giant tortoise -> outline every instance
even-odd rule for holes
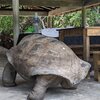
[[[85,78],[90,68],[90,64],[82,60],[75,55],[75,54],[67,45],[60,41],[54,38],[43,36],[45,35],[35,34],[33,35],[29,35],[23,38],[20,43],[16,46],[12,47],[11,49],[7,51],[6,55],[9,62],[5,67],[3,73],[2,81],[4,86],[14,86],[16,85],[15,80],[17,72],[25,79],[28,80],[33,80],[32,82],[36,83],[35,84],[30,94],[28,95],[27,100],[43,100],[44,96],[45,93],[48,88],[53,85],[61,85],[63,89],[64,88],[74,88],[79,82]]]

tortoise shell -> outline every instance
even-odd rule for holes
[[[76,84],[80,82],[81,80],[85,78],[89,70],[90,66],[90,64],[82,60],[76,56],[76,55],[67,45],[60,41],[54,38],[48,37],[42,35],[36,34],[32,35],[29,35],[23,38],[21,41],[18,45],[13,47],[7,52],[7,56],[10,63],[12,64],[19,74],[26,78],[30,78],[35,75],[56,75],[60,77],[64,78],[70,81],[71,84]]]

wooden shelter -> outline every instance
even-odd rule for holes
[[[85,27],[85,9],[92,6],[99,5],[100,5],[100,0],[0,0],[0,15],[13,15],[14,29],[14,34],[15,32],[14,39],[14,45],[16,45],[18,37],[20,32],[19,31],[19,15],[32,15],[36,12],[37,12],[39,16],[50,16],[59,15],[64,13],[78,10],[82,9],[82,20],[83,18],[82,26]],[[90,41],[88,40],[90,39],[86,38],[85,37],[84,42],[86,46],[86,48],[84,48],[84,53],[86,53],[85,56],[86,60],[89,60],[89,53],[88,51],[90,50],[87,50],[88,44],[86,44],[86,41]]]

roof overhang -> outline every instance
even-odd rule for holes
[[[79,5],[81,6],[82,5],[82,1],[84,0],[21,0],[19,1],[20,5],[27,5],[40,6],[54,7],[61,7],[66,6]],[[12,0],[0,0],[0,4],[12,4]]]
[[[68,12],[79,10],[83,7],[90,7],[95,5],[99,5],[100,4],[100,0],[19,0],[20,10],[20,15],[33,15],[35,11],[36,13],[37,11],[38,15],[42,16],[53,15],[58,15]],[[0,8],[0,15],[7,15],[12,14],[12,8],[8,9],[9,8]],[[12,0],[0,0],[0,4],[1,6],[3,5],[7,5],[11,7],[12,7]],[[21,7],[22,5],[22,9]]]

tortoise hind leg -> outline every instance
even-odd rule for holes
[[[15,79],[16,79],[16,75],[17,73],[13,67],[10,63],[7,63],[4,69],[2,77],[2,82],[4,86],[9,87],[16,86]]]
[[[27,100],[43,100],[45,93],[48,87],[50,87],[55,81],[55,79],[56,81],[58,77],[57,76],[49,75],[40,75],[42,76],[37,76],[36,78],[36,82],[34,87],[32,91],[28,96]]]

